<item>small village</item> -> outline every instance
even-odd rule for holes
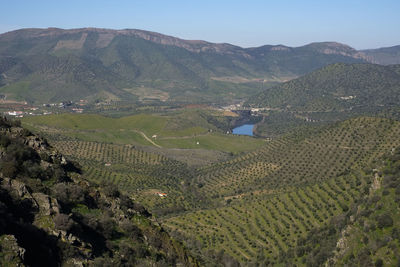
[[[10,100],[4,100],[4,99],[0,101],[0,111],[3,115],[10,116],[18,118],[22,118],[26,116],[49,115],[67,112],[78,113],[83,113],[87,104],[88,104],[86,100],[81,100],[77,102],[68,101],[64,101],[59,103],[47,103],[40,105],[33,105],[29,104],[25,101],[21,102]]]

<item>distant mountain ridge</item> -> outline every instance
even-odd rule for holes
[[[85,40],[88,33],[95,33],[99,34],[99,38],[95,44],[99,47],[105,47],[110,44],[113,39],[118,35],[133,36],[138,37],[151,42],[163,45],[169,45],[184,48],[192,52],[200,53],[201,52],[213,52],[225,54],[231,54],[241,52],[244,57],[251,57],[251,53],[245,53],[248,51],[256,51],[262,48],[268,48],[272,51],[289,51],[299,49],[314,49],[323,54],[337,54],[356,58],[360,58],[372,63],[383,64],[384,60],[375,57],[375,54],[387,52],[392,55],[396,52],[400,51],[400,46],[387,47],[383,48],[361,50],[357,50],[345,44],[334,42],[316,42],[298,47],[291,47],[283,45],[268,45],[251,48],[244,48],[227,43],[213,43],[201,40],[187,40],[155,32],[136,29],[124,29],[118,30],[99,28],[87,28],[71,29],[51,28],[43,29],[34,28],[30,29],[21,29],[0,34],[4,39],[25,38],[55,37],[67,34],[83,34],[81,39],[82,45]],[[64,43],[64,46],[60,40],[55,49],[69,46]],[[399,58],[395,57],[393,61],[398,62]],[[397,64],[395,63],[387,63],[390,64]]]
[[[368,61],[372,63],[387,65],[392,64],[400,64],[400,45],[389,47],[374,49],[362,50],[361,53],[363,53]]]
[[[88,33],[95,33],[99,34],[99,38],[96,43],[96,46],[101,48],[109,45],[115,36],[135,36],[154,43],[165,45],[170,45],[184,48],[192,52],[211,51],[217,51],[215,52],[234,50],[235,48],[239,50],[239,47],[229,44],[222,43],[220,44],[215,44],[200,40],[186,40],[154,32],[135,29],[127,29],[117,30],[97,28],[64,29],[56,28],[39,29],[34,28],[30,29],[24,29],[8,32],[0,35],[0,36],[11,39],[16,38],[27,38],[25,39],[36,38],[51,37],[55,38],[63,35],[82,34],[84,42]],[[62,48],[62,42],[57,44],[61,46],[56,46],[56,48]]]
[[[379,51],[379,55],[373,51],[368,51],[368,56],[364,53],[342,44],[332,42],[316,43],[294,48],[281,45],[244,48],[224,43],[217,44],[198,40],[185,40],[153,32],[132,29],[115,30],[92,28],[73,29],[67,30],[55,28],[46,29],[23,29],[0,34],[0,92],[10,98],[26,100],[30,102],[40,102],[84,99],[93,100],[98,99],[133,100],[143,98],[142,91],[146,89],[146,97],[158,98],[162,95],[171,100],[188,101],[212,101],[220,97],[222,90],[226,96],[231,93],[229,78],[233,77],[241,83],[247,83],[246,87],[238,88],[245,93],[255,86],[250,83],[254,80],[272,82],[288,80],[305,74],[332,63],[357,63],[373,61],[377,62],[382,58],[387,57],[385,50]]]

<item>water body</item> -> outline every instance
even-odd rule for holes
[[[253,136],[253,132],[254,124],[246,124],[242,125],[233,129],[232,132],[234,134],[240,135],[244,135]]]

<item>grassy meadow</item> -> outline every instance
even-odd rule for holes
[[[161,115],[141,114],[118,118],[114,118],[93,114],[63,114],[27,117],[22,120],[24,126],[33,130],[40,131],[50,134],[62,136],[87,141],[92,141],[110,143],[155,146],[155,144],[164,148],[197,149],[215,150],[230,153],[239,153],[245,151],[250,151],[265,144],[265,140],[244,136],[235,136],[230,134],[226,134],[215,125],[210,123],[204,118],[191,111],[184,111],[181,113],[162,116]]]

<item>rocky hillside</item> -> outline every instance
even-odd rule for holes
[[[223,90],[230,88],[229,94],[237,84],[248,85],[239,88],[242,94],[261,87],[253,83],[285,81],[333,63],[342,62],[347,63],[366,62],[367,58],[363,54],[348,46],[337,43],[315,43],[295,48],[279,45],[254,48],[243,48],[228,44],[218,44],[201,41],[192,41],[140,30],[115,30],[88,28],[67,30],[51,28],[47,29],[24,29],[0,34],[0,93],[11,99],[26,100],[30,102],[43,102],[86,99],[90,100],[105,99],[137,100],[145,91],[148,98],[156,98],[163,94],[163,99],[193,101],[207,100],[212,102],[216,100]]]
[[[197,261],[191,257],[180,243],[172,239],[152,217],[146,209],[129,196],[123,195],[112,185],[93,185],[86,181],[77,163],[68,161],[43,139],[20,127],[18,122],[13,122],[1,117],[0,122],[0,266],[7,266],[165,266],[198,266]]]

